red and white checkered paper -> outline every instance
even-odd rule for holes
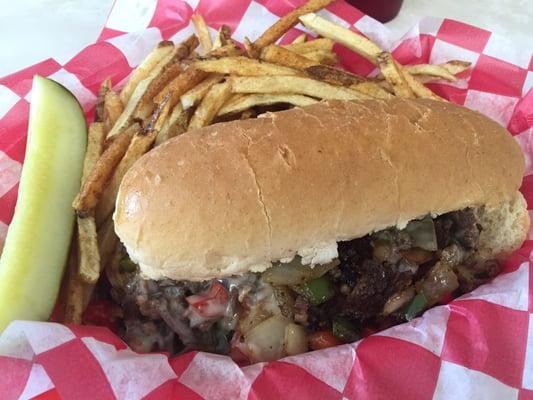
[[[353,344],[240,368],[227,357],[203,353],[189,353],[172,359],[164,354],[139,355],[133,352],[118,338],[105,328],[33,322],[13,322],[0,337],[0,398],[5,399],[27,398],[52,399],[168,399],[267,399],[290,398],[329,399],[533,399],[533,234],[508,262],[504,272],[490,284],[445,306],[434,308],[410,323],[395,327]],[[190,17],[193,12],[201,13],[214,31],[223,23],[231,27],[237,39],[254,38],[277,19],[304,0],[152,0],[140,1],[116,0],[105,27],[96,43],[84,49],[64,65],[50,59],[0,79],[0,239],[4,237],[13,214],[25,148],[31,78],[36,73],[53,78],[73,91],[82,104],[88,118],[92,117],[96,92],[101,81],[110,75],[114,85],[120,84],[158,41],[165,39],[179,41],[191,32]],[[516,49],[510,41],[482,29],[449,19],[424,18],[397,43],[392,43],[387,28],[339,0],[320,14],[366,35],[394,54],[404,64],[425,62],[438,63],[454,59],[470,60],[474,66],[459,83],[433,83],[432,89],[452,101],[480,111],[504,125],[522,146],[527,162],[522,190],[533,210],[533,61],[531,49]],[[373,66],[347,49],[336,45],[342,66],[360,74],[373,73]],[[287,42],[305,29],[298,25],[281,40]]]

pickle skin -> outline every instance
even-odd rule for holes
[[[18,199],[14,216],[9,228],[0,260],[0,333],[12,320],[48,320],[55,304],[68,254],[74,223],[74,211],[71,205],[74,198],[79,191],[87,138],[87,130],[84,113],[79,103],[70,91],[55,81],[36,75],[33,80],[26,152],[19,186]]]

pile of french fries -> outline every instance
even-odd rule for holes
[[[191,18],[197,32],[178,45],[168,41],[161,42],[132,73],[126,85],[118,92],[113,88],[109,79],[103,82],[97,97],[95,120],[89,127],[87,151],[84,164],[81,189],[73,204],[77,214],[77,233],[74,238],[64,290],[66,301],[63,321],[78,324],[103,271],[114,288],[124,284],[124,274],[120,267],[123,250],[114,232],[112,215],[119,186],[124,174],[144,153],[177,135],[221,121],[252,118],[263,112],[296,106],[306,106],[325,99],[350,100],[393,97],[442,99],[423,84],[440,79],[455,81],[457,75],[469,67],[469,62],[453,61],[439,65],[424,64],[404,66],[395,61],[392,55],[365,37],[314,14],[334,0],[310,0],[286,15],[268,29],[254,42],[246,39],[243,50],[232,38],[230,29],[223,24],[213,40],[203,18],[199,14]],[[337,68],[337,57],[333,50],[335,42],[344,45],[377,66],[380,73],[372,78],[362,77]],[[298,22],[319,36],[312,40],[305,34],[300,35],[290,44],[281,46],[275,43]]]

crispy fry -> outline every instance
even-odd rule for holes
[[[82,308],[84,312],[87,308],[92,299],[93,294],[96,286],[95,284],[91,284],[83,283]],[[105,266],[102,266],[102,271],[104,267]]]
[[[75,239],[71,245],[67,267],[65,282],[65,296],[66,294],[64,314],[62,319],[64,323],[81,324],[82,314],[84,310],[83,305],[83,296],[84,284],[79,280],[78,271],[78,264]]]
[[[73,206],[80,216],[88,215],[95,208],[110,177],[115,167],[120,161],[127,149],[134,132],[133,129],[127,129],[116,137],[105,150],[94,166],[80,190],[80,192],[74,201]]]
[[[144,102],[141,103],[134,114],[134,119],[144,120],[151,116],[155,108],[155,104],[151,99],[147,98]],[[180,63],[175,63],[164,71],[159,78],[162,82],[168,82],[180,75],[181,69]]]
[[[333,39],[327,38],[319,38],[303,43],[295,43],[282,46],[288,50],[301,54],[321,50],[328,51],[332,51],[334,43]]]
[[[219,59],[199,61],[194,64],[193,67],[206,72],[244,76],[280,75],[286,76],[299,74],[295,70],[274,64],[263,62],[245,57],[241,56],[239,57],[228,57]]]
[[[439,65],[444,68],[450,73],[454,75],[456,75],[464,71],[470,67],[471,66],[471,62],[464,61],[458,60],[452,60],[445,63]]]
[[[253,43],[253,49],[259,50],[262,48],[274,43],[286,33],[287,31],[298,23],[301,16],[310,13],[318,11],[330,4],[334,0],[309,0],[304,4],[288,13],[269,28]],[[253,50],[251,56],[256,58],[259,54]]]
[[[77,217],[79,254],[79,277],[84,283],[95,284],[100,276],[100,256],[98,252],[96,225],[94,217],[91,216],[84,218]]]
[[[98,279],[100,271],[100,261],[96,239],[96,228],[94,219],[91,215],[84,218],[77,217],[78,239],[78,259],[79,263],[78,268],[79,277],[83,282],[90,283],[95,283]],[[102,122],[95,122],[89,126],[88,141],[84,162],[82,177],[82,183],[86,182],[97,161],[102,154],[105,135]]]
[[[336,53],[332,51],[324,50],[317,50],[301,53],[302,56],[317,63],[329,65],[333,66],[337,64],[338,60]]]
[[[411,89],[414,94],[418,97],[423,98],[431,98],[437,100],[446,101],[446,100],[435,94],[428,88],[418,81],[398,63],[396,61],[392,61],[395,63],[396,67],[402,76],[405,81]]]
[[[133,121],[137,122],[143,125],[146,120],[151,116],[155,106],[154,102],[147,99],[147,100],[141,103],[135,112],[134,116],[133,117]]]
[[[325,19],[313,13],[309,13],[300,17],[300,20],[307,28],[324,37],[330,38],[339,43],[351,49],[376,65],[378,55],[383,51],[380,47],[365,37],[350,30]]]
[[[150,74],[150,73],[162,59],[172,51],[173,47],[173,43],[170,41],[161,41],[158,45],[144,60],[133,72],[120,94],[120,99],[125,107],[138,84]]]
[[[147,107],[147,102],[152,102],[153,97],[162,90],[169,81],[175,74],[175,67],[178,62],[192,52],[199,42],[196,36],[192,35],[179,45],[174,47],[157,65],[148,75],[146,78],[139,82],[129,100],[123,112],[107,136],[113,136],[122,132],[130,126],[134,118],[138,116],[137,109]]]
[[[334,85],[341,86],[349,86],[357,84],[363,82],[365,79],[361,76],[344,71],[330,66],[322,65],[315,65],[309,67],[305,69],[306,74],[311,78],[326,82]]]
[[[418,64],[416,65],[404,66],[404,69],[412,75],[427,75],[435,77],[444,79],[452,82],[458,79],[446,69],[438,65],[422,64]]]
[[[193,115],[189,124],[188,130],[196,129],[208,125],[216,116],[219,110],[223,105],[231,96],[231,85],[228,81],[212,86],[201,102]]]
[[[283,47],[275,45],[270,45],[262,49],[260,56],[261,60],[280,65],[300,70],[310,67],[317,64],[316,62],[312,61],[305,57],[299,54],[289,50]]]
[[[393,59],[390,53],[386,52],[381,52],[377,58],[377,63],[381,71],[387,82],[389,82],[393,89],[395,94],[400,97],[409,98],[415,98],[414,94],[410,86],[406,81],[405,78],[398,68],[397,63]]]
[[[112,86],[111,82],[111,78],[107,78],[101,84],[97,95],[96,102],[95,118],[95,122],[101,122],[104,120],[104,116],[105,98],[109,89],[110,91]]]
[[[457,60],[454,60],[438,65],[418,64],[420,65],[404,66],[415,78],[418,82],[424,83],[436,80],[440,78],[447,79],[442,73],[436,74],[435,71],[439,72],[443,69],[456,80],[455,74],[456,75],[464,71],[470,67],[471,63]],[[433,70],[432,67],[437,67],[439,70]]]
[[[307,38],[307,34],[304,32],[296,37],[291,43],[292,44],[297,44],[306,42]]]
[[[135,133],[123,157],[116,167],[101,197],[96,210],[96,220],[98,224],[102,223],[105,219],[109,217],[113,211],[120,184],[126,172],[130,169],[134,162],[149,150],[158,134],[168,117],[170,109],[167,103],[162,103],[156,110],[153,115],[151,120],[143,130],[137,125]]]
[[[67,291],[67,298],[65,306],[65,315],[63,321],[68,324],[81,324],[81,316],[83,313],[83,282],[81,282],[77,276],[72,276],[68,284]]]
[[[212,50],[219,48],[228,44],[231,39],[231,29],[226,25],[221,25],[221,26],[217,32],[217,34],[214,42],[213,42]]]
[[[123,104],[119,96],[115,91],[110,88],[105,95],[103,107],[103,117],[104,129],[106,133],[110,131],[122,113],[124,109]]]
[[[317,102],[317,100],[303,95],[279,94],[253,94],[240,97],[234,100],[232,99],[225,104],[218,112],[219,116],[232,113],[242,112],[255,106],[270,105],[280,103],[285,103],[301,107],[309,105]]]
[[[191,17],[191,20],[194,26],[201,45],[202,51],[205,54],[212,50],[213,44],[210,32],[206,23],[203,17],[199,14],[196,14]]]
[[[457,80],[454,74],[457,74],[463,71],[469,67],[470,63],[455,60],[448,63],[441,64],[439,65],[425,64],[407,65],[403,66],[405,70],[415,77],[418,81],[429,81],[439,79],[444,79],[453,82]],[[383,75],[378,75],[376,79],[383,79]]]
[[[181,96],[204,80],[209,74],[206,72],[189,67],[183,73],[179,75],[169,83],[155,96],[154,101],[157,104],[161,103],[168,95],[170,93],[171,95],[169,101],[171,107],[175,106],[178,102]]]
[[[143,132],[144,136],[154,135],[153,140],[157,134],[161,129],[168,119],[168,117],[172,108],[171,108],[169,103],[170,95],[162,101],[164,102],[159,104],[146,125]]]
[[[139,147],[139,134],[141,131],[140,125],[136,123],[129,130],[132,134],[132,138],[119,161],[109,174],[107,183],[103,189],[98,200],[98,204],[96,208],[96,222],[99,227],[107,216],[113,211],[116,194],[115,192],[118,191],[118,187],[123,176],[127,170],[131,165],[130,159],[133,158],[132,152]]]
[[[218,48],[214,49],[210,52],[204,56],[197,57],[200,59],[212,59],[226,57],[230,57],[242,55],[242,50],[234,42],[230,41],[230,43]]]
[[[300,94],[323,99],[336,99],[347,100],[369,98],[369,96],[360,93],[347,88],[338,87],[308,78],[292,76],[284,77],[275,77],[268,76],[264,77],[231,77],[232,89],[234,93],[285,93]]]
[[[427,83],[438,81],[439,80],[443,78],[429,75],[412,75],[417,81],[424,84]],[[378,83],[383,87],[386,87],[383,85],[388,83],[387,82],[383,80]],[[378,77],[382,78],[381,73]]]
[[[360,83],[350,86],[351,89],[375,98],[381,98],[386,99],[391,98],[394,96],[378,84],[374,82],[370,81],[365,81]]]
[[[103,147],[105,138],[105,134],[102,122],[95,122],[89,125],[88,134],[88,140],[86,152],[84,162],[81,181],[84,182],[86,181],[95,164],[101,155],[103,151]]]
[[[188,109],[198,104],[208,91],[214,84],[219,83],[223,79],[223,75],[219,74],[214,74],[210,76],[193,88],[181,96],[180,102],[184,110]]]
[[[155,147],[163,143],[173,137],[181,134],[187,131],[190,115],[191,108],[184,110],[181,103],[178,103],[174,108],[170,116],[161,130],[158,134],[155,141]]]

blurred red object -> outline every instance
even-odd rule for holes
[[[393,19],[398,13],[404,0],[347,0],[347,2],[353,5],[366,14],[384,23],[389,21]]]

